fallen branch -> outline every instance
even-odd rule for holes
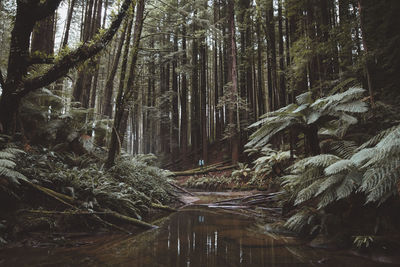
[[[79,211],[79,209],[71,203],[79,203],[79,201],[71,197],[54,191],[48,188],[38,185],[32,183],[28,181],[24,181],[29,185],[43,193],[74,209]],[[148,229],[156,228],[157,226],[152,225],[142,221],[126,216],[118,213],[114,211],[107,211],[101,210],[99,214],[104,214],[124,221],[129,223],[143,228]],[[100,218],[96,218],[97,214],[93,213],[92,214],[96,219],[101,221],[109,226],[123,231],[124,232],[129,232],[124,229],[114,225]]]
[[[32,187],[49,196],[70,207],[75,209],[79,209],[70,203],[74,203],[74,199],[72,197],[56,192],[55,191],[45,187],[38,185],[32,183],[28,181],[25,181],[25,183]]]
[[[168,182],[170,185],[180,190],[181,191],[182,191],[192,196],[194,196],[194,194],[183,188],[171,182]]]
[[[155,203],[152,203],[151,206],[152,208],[157,209],[163,210],[171,212],[176,212],[177,210],[168,206],[163,205]]]
[[[221,167],[211,166],[213,167],[208,166],[203,168],[204,169],[199,169],[199,168],[191,170],[177,172],[173,172],[173,176],[188,176],[202,174],[206,174],[210,172],[217,171],[221,171],[235,168],[237,165],[235,164],[233,165],[232,165]]]
[[[113,211],[110,211],[109,215],[113,217],[121,220],[126,222],[137,226],[141,226],[143,228],[149,229],[158,228],[158,226],[153,225],[137,219],[123,215]]]

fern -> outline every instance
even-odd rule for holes
[[[340,158],[334,155],[330,154],[322,154],[315,156],[306,158],[297,162],[293,167],[294,167],[294,169],[305,167],[303,168],[314,167],[326,167],[340,160]]]
[[[354,163],[350,160],[341,160],[332,164],[324,170],[325,174],[328,175],[332,175],[337,174],[341,172],[350,170],[354,167]]]
[[[300,232],[307,226],[311,225],[316,215],[314,210],[306,208],[304,208],[299,212],[295,214],[288,219],[284,225],[287,228],[292,231],[296,232]]]
[[[325,178],[325,180],[321,183],[319,188],[315,195],[316,196],[318,196],[325,192],[329,191],[333,191],[335,192],[335,190],[327,190],[330,189],[339,183],[341,183],[345,177],[344,175],[332,175],[334,176],[329,176]],[[335,194],[334,192],[335,196],[336,196],[336,192]]]
[[[23,180],[27,181],[27,179],[24,175],[19,172],[15,170],[16,165],[15,160],[17,155],[25,152],[22,152],[24,151],[14,148],[7,148],[0,150],[0,177],[3,177],[13,184],[20,184],[19,180]]]
[[[336,141],[331,141],[326,143],[328,144],[324,144],[324,149],[328,151],[328,152],[341,158],[348,159],[350,159],[354,154],[358,147],[356,143],[352,141],[343,140],[340,140]]]
[[[396,192],[400,177],[400,125],[399,125],[383,131],[359,147],[359,151],[351,158],[355,163],[361,166],[360,168],[364,171],[363,180],[361,185],[358,191],[363,192],[367,194],[367,202],[377,202],[381,203]]]
[[[267,113],[262,116],[260,120],[252,124],[250,128],[260,127],[250,136],[250,140],[246,145],[248,148],[265,146],[274,136],[287,130],[294,127],[304,132],[310,124],[315,124],[320,128],[329,121],[339,120],[340,136],[344,134],[349,126],[355,124],[358,120],[350,114],[355,113],[365,113],[368,109],[367,104],[359,100],[366,90],[359,88],[351,88],[344,92],[312,101],[310,92],[305,93],[296,97],[297,104],[291,104],[276,111]]]
[[[318,191],[320,186],[324,181],[323,179],[319,179],[315,181],[312,184],[307,187],[302,189],[297,195],[296,199],[295,200],[295,205],[298,205],[312,198],[316,195]]]
[[[344,179],[343,180],[340,185],[337,186],[336,191],[336,200],[339,200],[347,197],[351,195],[359,185],[362,176],[360,173],[356,172],[352,172]]]

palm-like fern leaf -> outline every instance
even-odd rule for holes
[[[0,150],[0,177],[3,177],[7,179],[12,183],[15,184],[19,184],[19,180],[25,180],[26,182],[27,178],[24,175],[14,170],[16,166],[15,159],[17,154],[24,153],[23,151],[15,148],[7,148]]]

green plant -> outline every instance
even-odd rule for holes
[[[302,94],[296,97],[296,103],[291,104],[276,111],[270,112],[263,115],[260,120],[250,126],[250,128],[260,127],[250,136],[250,140],[245,146],[249,148],[260,148],[268,144],[271,138],[290,129],[294,129],[303,133],[308,142],[311,153],[315,155],[320,153],[320,147],[318,136],[318,131],[322,128],[328,129],[330,134],[339,137],[343,137],[350,125],[356,124],[359,120],[350,114],[355,113],[363,113],[367,111],[368,107],[366,103],[360,100],[365,91],[363,88],[352,88],[344,92],[325,97],[320,98],[314,101],[310,92]]]
[[[366,196],[366,203],[373,202],[380,204],[387,200],[392,196],[398,195],[399,190],[400,168],[400,124],[381,132],[354,150],[354,143],[343,143],[332,150],[346,157],[340,157],[333,154],[323,154],[303,159],[292,165],[289,169],[291,173],[283,178],[283,186],[289,194],[295,205],[299,205],[311,199],[317,199],[317,208],[321,209],[334,202],[348,197],[355,192],[364,193]]]
[[[247,181],[251,176],[252,178],[252,173],[251,168],[248,167],[248,164],[238,162],[238,169],[233,171],[231,175],[232,179],[238,182],[245,181]]]
[[[356,154],[351,158],[351,162],[363,171],[363,179],[360,187],[357,191],[364,192],[367,196],[367,202],[377,202],[382,203],[387,200],[390,196],[397,195],[400,176],[400,124],[389,129],[383,131],[359,147]]]
[[[38,153],[25,155],[21,170],[27,177],[32,177],[34,182],[37,183],[61,193],[68,194],[81,201],[83,207],[92,210],[97,208],[108,209],[130,216],[135,217],[140,219],[143,214],[147,212],[153,203],[162,204],[166,204],[175,199],[172,187],[168,183],[167,172],[149,164],[154,159],[154,155],[141,155],[137,157],[127,156],[123,156],[111,170],[105,170],[102,163],[87,155],[80,156],[68,153],[57,153],[44,149]]]
[[[4,143],[7,139],[8,138],[4,136],[0,136],[0,144],[3,143],[3,147],[0,146],[0,178],[4,178],[8,180],[11,184],[18,185],[20,184],[20,180],[25,180],[26,182],[27,178],[24,175],[19,172],[15,170],[16,166],[16,159],[19,154],[21,154],[25,153],[25,152],[19,149],[11,147],[6,147]]]
[[[368,248],[374,241],[374,240],[373,236],[354,236],[353,244],[358,248]]]
[[[249,153],[249,155],[256,154],[262,154],[254,162],[253,173],[252,177],[248,183],[248,184],[252,185],[261,186],[265,186],[268,182],[268,178],[271,178],[273,176],[282,176],[282,168],[288,163],[291,158],[290,151],[277,151],[271,148],[270,143],[261,149],[247,149],[245,152]]]
[[[223,176],[206,175],[199,177],[193,176],[188,179],[185,183],[184,186],[190,188],[194,188],[206,190],[217,190],[231,188],[237,186],[241,183],[236,177],[228,176]]]

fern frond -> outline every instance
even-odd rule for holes
[[[300,105],[307,104],[311,102],[312,102],[312,97],[311,92],[307,92],[302,94],[301,94],[297,96],[296,97],[296,102]]]
[[[15,159],[16,156],[12,153],[11,153],[4,151],[0,151],[0,159],[6,159],[11,160]]]
[[[325,178],[325,180],[321,183],[319,188],[315,195],[316,196],[318,196],[327,191],[332,191],[327,189],[331,189],[331,187],[337,184],[342,182],[345,177],[344,175],[332,175],[334,176],[329,176]]]
[[[358,172],[351,172],[350,174],[346,176],[346,177],[339,186],[336,187],[336,200],[339,200],[348,197],[359,185],[362,178],[362,174]]]
[[[318,209],[321,209],[325,207],[330,204],[336,200],[336,195],[334,190],[328,190],[322,195],[318,204]]]
[[[358,123],[358,119],[353,116],[350,115],[345,113],[341,113],[339,116],[339,119],[343,122],[348,125],[353,125]]]
[[[382,139],[376,146],[379,149],[383,149],[389,147],[397,146],[400,147],[400,126],[399,126],[395,128],[383,138]]]
[[[377,151],[376,152],[376,148],[367,148],[363,149],[354,154],[350,159],[356,166],[360,166],[364,164],[369,160],[376,155]]]
[[[307,116],[306,120],[307,124],[311,124],[316,122],[323,114],[321,112],[317,111],[313,111]]]
[[[337,111],[340,111],[354,113],[363,113],[368,111],[368,105],[364,102],[360,101],[356,101],[354,102],[341,104],[337,105],[334,109]]]
[[[341,158],[348,159],[350,159],[353,155],[355,150],[358,148],[355,142],[351,141],[342,140],[338,141],[332,141],[328,143],[324,146],[326,150],[335,155]]]
[[[304,229],[305,226],[307,226],[311,216],[313,216],[313,215],[310,211],[306,210],[302,210],[289,218],[284,225],[284,226],[290,230],[295,232],[299,232]]]
[[[379,168],[368,170],[365,175],[364,180],[361,186],[361,190],[367,193],[367,202],[374,202],[379,200],[388,193],[397,190],[397,184],[399,180],[400,174],[400,159],[395,159],[385,166]]]
[[[0,167],[8,168],[12,169],[16,166],[15,162],[11,161],[12,160],[0,158]]]
[[[325,175],[334,175],[344,171],[348,171],[355,167],[353,162],[350,160],[341,160],[332,164],[324,170]]]
[[[321,154],[316,156],[306,158],[297,162],[294,166],[295,169],[302,167],[306,168],[311,167],[322,167],[324,168],[342,159],[332,154]]]
[[[295,205],[298,205],[314,197],[315,195],[318,191],[321,184],[322,183],[324,182],[324,179],[319,179],[315,181],[312,184],[305,188],[301,190],[300,191],[297,195],[296,199],[295,200]]]
[[[383,139],[387,136],[393,131],[400,127],[399,125],[397,125],[383,131],[382,131],[378,134],[370,139],[366,142],[359,146],[358,151],[362,150],[363,149],[371,147],[376,145]]]
[[[22,174],[12,169],[7,168],[3,167],[0,167],[0,176],[4,176],[6,178],[12,183],[16,184],[20,184],[19,181],[20,180],[28,181],[27,180],[27,178]]]

